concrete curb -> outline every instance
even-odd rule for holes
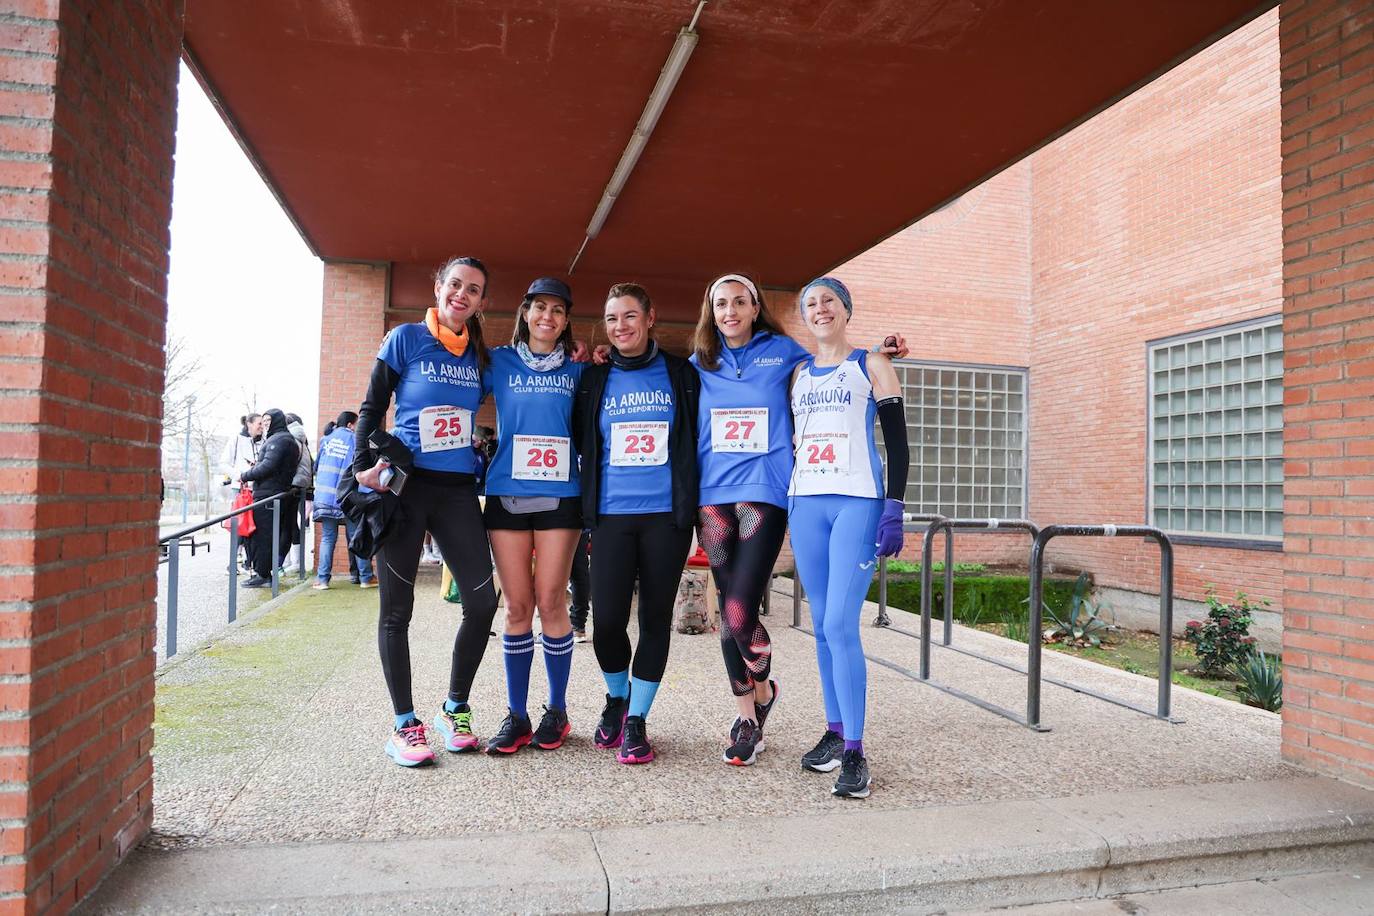
[[[484,911],[557,912],[626,912],[666,909],[766,912],[940,911],[1078,899],[1338,868],[1374,851],[1374,792],[1332,779],[1305,777],[1066,798],[876,812],[855,811],[821,817],[778,817],[591,831],[550,831],[421,840],[201,848],[173,852],[139,851],[104,883],[82,913],[381,912],[403,904],[409,913],[475,907]]]

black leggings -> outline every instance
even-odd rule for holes
[[[572,625],[575,630],[585,631],[591,602],[590,588],[589,552],[590,532],[583,529],[574,553],[570,574],[570,586],[571,596],[569,612]]]
[[[291,543],[289,532],[290,517],[288,513],[290,498],[284,498],[280,503],[278,557],[273,558],[272,541],[273,505],[268,504],[254,508],[252,512],[256,528],[251,537],[251,560],[256,576],[270,580],[274,566],[280,566]]]
[[[406,519],[390,534],[376,556],[376,571],[380,588],[379,650],[386,682],[396,715],[414,711],[408,631],[414,604],[414,583],[425,533],[428,529],[459,587],[463,612],[453,651],[448,699],[465,704],[488,642],[497,604],[489,546],[474,484],[437,481],[413,472],[400,498]]]
[[[639,640],[633,655],[633,676],[645,681],[660,682],[666,666],[677,589],[691,543],[692,530],[673,527],[671,513],[601,516],[594,533],[591,563],[593,645],[602,672],[622,672],[631,666],[631,646],[627,631],[631,602],[636,582],[639,588],[638,614]]]
[[[730,504],[702,506],[699,511],[699,541],[707,555],[719,595],[721,648],[732,692],[738,697],[751,693],[755,683],[766,681],[771,669],[771,643],[769,635],[759,618],[760,605],[786,531],[787,513],[781,508],[767,503],[745,502]]]

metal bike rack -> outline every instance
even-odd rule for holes
[[[1170,716],[1172,663],[1173,578],[1173,556],[1172,545],[1167,535],[1159,529],[1151,526],[1118,526],[1109,524],[1088,526],[1052,525],[1041,530],[1033,542],[1030,557],[1030,632],[1037,635],[1043,628],[1043,578],[1044,550],[1049,541],[1056,537],[1139,537],[1155,541],[1160,549],[1160,646],[1157,703],[1154,711],[1082,686],[1046,678],[1057,685],[1159,719],[1176,723],[1184,721]],[[1040,718],[1041,640],[1032,637],[1028,659],[1027,721],[1038,724]]]
[[[921,624],[919,633],[892,625],[886,614],[886,566],[880,563],[879,597],[880,613],[874,624],[921,641],[919,671],[913,672],[892,663],[866,655],[871,660],[1038,732],[1051,730],[1040,722],[1040,698],[1042,681],[1165,721],[1182,722],[1170,716],[1172,643],[1161,637],[1158,701],[1154,711],[1074,683],[1042,674],[1043,644],[1036,636],[1043,632],[1043,575],[1044,547],[1054,536],[1139,536],[1157,541],[1161,550],[1160,629],[1162,634],[1172,633],[1172,546],[1164,532],[1149,526],[1050,526],[1042,530],[1026,519],[950,519],[936,515],[906,515],[904,522],[928,522],[923,531],[921,574]],[[1027,664],[1023,666],[952,644],[953,564],[953,535],[960,530],[983,533],[1014,530],[1032,535]],[[943,647],[1027,676],[1027,710],[1024,716],[931,678],[930,649],[932,642],[933,566],[933,537],[940,531],[945,532],[944,615]],[[800,625],[800,605],[804,595],[798,576],[793,585],[793,627],[811,633]]]
[[[888,557],[879,558],[878,575],[879,590],[878,603],[879,607],[877,616],[873,622],[874,627],[891,627],[891,621],[887,613],[887,569]],[[919,514],[903,513],[904,531],[923,531],[928,527],[928,523],[943,520],[944,516],[936,514]],[[952,573],[952,547],[947,540],[945,551],[945,575],[947,584]],[[951,599],[946,595],[946,614],[952,613]]]
[[[992,529],[1000,523],[992,519],[949,519],[942,515],[903,515],[904,522],[927,522],[921,541],[921,633],[913,633],[898,626],[885,625],[885,629],[921,640],[921,668],[916,672],[882,658],[864,652],[864,658],[937,690],[1039,732],[1051,731],[1045,726],[1027,720],[1009,710],[930,677],[930,610],[933,575],[934,532],[945,529],[945,645],[950,645],[954,615],[954,589],[950,583],[954,574],[952,538],[947,527],[958,521],[961,527]],[[804,591],[801,587],[801,576],[797,574],[791,586],[791,625],[814,639],[816,634],[801,625],[801,604]],[[1024,674],[1024,670],[996,659],[986,659]],[[975,652],[956,650],[983,658]],[[884,589],[879,583],[879,598]],[[1028,686],[1025,694],[1032,694]],[[999,525],[1011,525],[1005,521]]]

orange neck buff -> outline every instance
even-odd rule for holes
[[[425,324],[428,330],[448,352],[455,356],[460,357],[465,353],[469,340],[466,326],[457,334],[438,322],[437,308],[431,306],[427,311],[425,317]]]

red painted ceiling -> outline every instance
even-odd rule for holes
[[[692,280],[726,269],[749,268],[770,286],[791,287],[873,245],[1268,6],[1248,0],[711,0],[699,19],[700,44],[601,235],[589,244],[577,272]],[[557,273],[567,268],[679,30],[691,19],[696,0],[186,0],[187,53],[237,133],[317,253],[327,258],[433,263],[456,251]]]

